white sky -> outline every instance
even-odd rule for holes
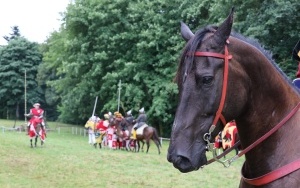
[[[67,6],[71,0],[0,0],[0,45],[4,45],[8,43],[2,37],[6,35],[9,36],[12,31],[11,27],[15,26],[19,26],[20,34],[29,40],[29,41],[41,43],[45,41],[50,34],[53,30],[58,30],[61,24],[61,20],[62,18],[59,13],[61,12],[65,12]]]

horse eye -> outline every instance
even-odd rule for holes
[[[211,76],[207,76],[202,78],[202,83],[205,85],[211,85],[213,81],[213,77]]]

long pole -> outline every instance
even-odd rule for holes
[[[95,104],[94,105],[92,117],[96,114],[95,113],[97,103],[98,95],[95,100]]]
[[[118,90],[118,110],[117,110],[119,113],[120,104],[120,100],[121,86],[121,80],[119,80],[119,82],[118,87],[119,85]]]
[[[25,70],[25,74],[24,89],[24,102],[25,104],[24,103],[25,111],[25,115],[27,112],[27,81],[26,68]],[[27,120],[26,116],[24,116],[25,118],[25,124],[27,124]]]

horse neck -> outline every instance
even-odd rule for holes
[[[246,45],[239,41],[232,40],[233,43],[238,43],[231,50],[235,59],[235,54],[246,54],[242,57],[236,56],[236,60],[242,65],[249,79],[249,92],[247,105],[244,108],[245,110],[243,114],[239,117],[236,120],[241,142],[244,148],[248,146],[258,139],[281,121],[300,101],[300,97],[299,95],[276,68],[259,50],[252,46]],[[300,126],[295,126],[300,120],[300,112],[297,112],[283,127],[274,133],[271,137],[264,141],[246,154],[246,169],[248,169],[248,176],[250,177],[264,174],[281,165],[285,158],[288,162],[292,158],[288,158],[284,155],[291,152],[291,147],[285,147],[293,143],[293,136],[300,130]],[[293,146],[292,150],[297,151],[300,147],[300,146]],[[300,157],[300,155],[295,156]]]

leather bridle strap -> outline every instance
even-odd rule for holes
[[[265,140],[280,128],[297,112],[299,110],[300,106],[300,101],[290,112],[287,116],[283,119],[274,127],[264,135],[257,140],[246,148],[241,152],[238,154],[238,158],[239,157],[243,155],[252,149]]]
[[[224,59],[224,65],[223,82],[222,93],[221,97],[220,104],[217,111],[211,127],[210,129],[211,133],[215,127],[216,123],[217,125],[218,120],[222,120],[220,121],[225,125],[226,125],[226,121],[223,115],[222,116],[222,112],[224,105],[226,97],[227,86],[228,80],[228,72],[229,60],[232,59],[232,55],[229,55],[227,45],[225,45],[225,54],[221,54],[212,52],[202,52],[196,51],[194,54],[194,56],[201,57],[213,57],[217,58]]]
[[[255,178],[251,179],[245,178],[243,175],[242,177],[245,182],[252,185],[259,186],[267,184],[272,182],[289,174],[299,169],[300,167],[300,159],[298,159],[288,164],[273,171],[262,176]],[[245,164],[244,164],[242,169],[243,169]]]
[[[297,160],[277,169],[269,173],[262,176],[256,178],[250,179],[244,177],[242,172],[241,171],[242,177],[242,179],[249,184],[254,185],[262,185],[267,184],[278,179],[287,175],[299,169],[300,169],[300,159]],[[293,110],[283,119],[274,127],[268,132],[260,138],[246,148],[235,157],[237,158],[243,155],[249,151],[265,140],[281,127],[299,110],[300,106],[300,101]],[[245,167],[243,166],[242,170]]]

